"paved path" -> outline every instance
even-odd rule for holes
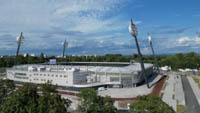
[[[175,86],[174,88],[175,84],[175,77],[172,73],[171,75],[170,73],[169,78],[166,82],[166,87],[164,91],[164,96],[163,94],[162,100],[168,104],[169,106],[173,107],[173,108],[176,112],[176,107],[175,92],[174,93]]]
[[[199,107],[198,102],[194,94],[187,78],[185,77],[187,76],[181,76],[183,84],[183,89],[185,94],[186,106],[186,111],[183,113],[200,113],[200,105]]]
[[[177,101],[177,104],[180,105],[184,105],[185,107],[185,97],[183,89],[183,84],[182,83],[181,76],[180,75],[176,75],[175,78],[175,83],[176,81],[175,86],[175,97]]]

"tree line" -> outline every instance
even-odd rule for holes
[[[19,55],[18,60],[18,64],[29,64],[42,63],[49,62],[50,59],[56,59],[58,63],[59,62],[130,62],[130,60],[135,60],[137,63],[139,60],[138,56],[137,54],[129,55],[129,56],[118,54],[108,54],[101,56],[100,55],[94,56],[67,56],[64,58],[58,58],[54,56],[51,56],[45,57],[43,53],[41,53],[40,56],[33,56],[27,55],[25,58],[23,55]],[[187,68],[195,69],[199,69],[200,65],[200,55],[194,52],[189,52],[191,53],[182,54],[184,53],[178,53],[174,55],[157,55],[158,63],[161,66],[171,66],[173,70],[176,70],[180,68],[184,69]],[[0,58],[0,67],[11,67],[14,65],[15,61],[15,56],[2,56],[4,57]],[[147,63],[154,63],[154,60],[152,55],[144,55],[143,58],[144,62]]]
[[[0,80],[0,113],[70,113],[69,108],[71,104],[71,100],[62,98],[61,96],[56,89],[58,87],[48,83],[36,85],[32,84],[24,84],[23,86],[16,90],[15,87],[14,82],[9,80]],[[117,113],[117,109],[114,105],[114,100],[109,97],[108,96],[104,97],[98,95],[97,91],[91,88],[87,88],[82,90],[81,90],[79,94],[78,95],[80,102],[78,109],[75,113]],[[153,95],[151,96],[139,96],[139,101],[131,103],[130,108],[130,112],[133,113],[175,113],[175,111],[169,106],[164,102],[162,101],[160,97]]]

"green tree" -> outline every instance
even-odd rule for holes
[[[113,106],[114,102],[110,97],[104,97],[98,96],[96,91],[94,89],[88,88],[83,90],[79,93],[78,97],[79,96],[81,100],[81,105],[79,107],[79,111],[85,113],[116,113],[117,109]]]
[[[19,88],[16,92],[15,91],[12,95],[3,105],[0,113],[37,113],[38,111],[38,105],[37,101],[39,97],[37,93],[37,87],[29,84],[25,84],[22,88]]]
[[[42,97],[41,95],[38,101],[39,105],[39,112],[37,113],[68,113],[67,109],[68,109],[71,103],[71,101],[70,100],[61,98],[61,94],[60,96],[56,90],[56,86],[52,85],[49,83],[45,84],[40,85],[40,90],[42,94]]]
[[[40,57],[40,63],[44,63],[45,61],[45,60],[43,52],[41,52]]]
[[[139,96],[139,101],[131,104],[130,107],[130,109],[131,113],[175,113],[175,112],[172,107],[169,106],[169,105],[162,101],[160,97],[153,95],[151,96]]]
[[[7,100],[11,95],[15,88],[15,86],[13,82],[14,81],[0,79],[0,108],[1,106],[3,103],[3,102],[7,101]]]
[[[47,83],[48,84],[40,85],[39,88],[40,90],[38,95],[38,87],[37,85],[25,84],[25,85],[14,92],[13,93],[11,97],[5,102],[4,102],[2,107],[0,113],[68,113],[68,111],[67,110],[71,103],[72,102],[67,99],[64,99],[59,95],[57,91],[55,91],[56,87]]]

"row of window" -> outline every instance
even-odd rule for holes
[[[48,82],[53,82],[53,80],[41,79],[35,78],[32,80],[36,81],[40,81],[38,80],[42,81],[46,81],[44,82],[50,81]],[[65,82],[68,83],[68,81]]]
[[[55,77],[59,77],[63,78],[61,77],[67,78],[69,76],[65,75],[57,75],[51,74],[53,75],[47,74],[41,74],[35,73],[32,75],[37,76],[42,76]],[[31,74],[28,75],[31,76]]]
[[[13,77],[20,79],[28,79],[28,77],[16,76],[16,75]]]
[[[53,80],[40,79],[42,81],[47,81],[52,82]],[[33,80],[38,81],[39,79],[38,78],[34,78]]]
[[[26,73],[15,73],[15,75],[24,76],[26,76]]]

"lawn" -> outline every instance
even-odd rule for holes
[[[180,113],[184,112],[185,110],[185,106],[183,105],[177,105],[177,112]]]
[[[193,79],[200,89],[200,78],[196,77],[197,76],[192,76]]]

